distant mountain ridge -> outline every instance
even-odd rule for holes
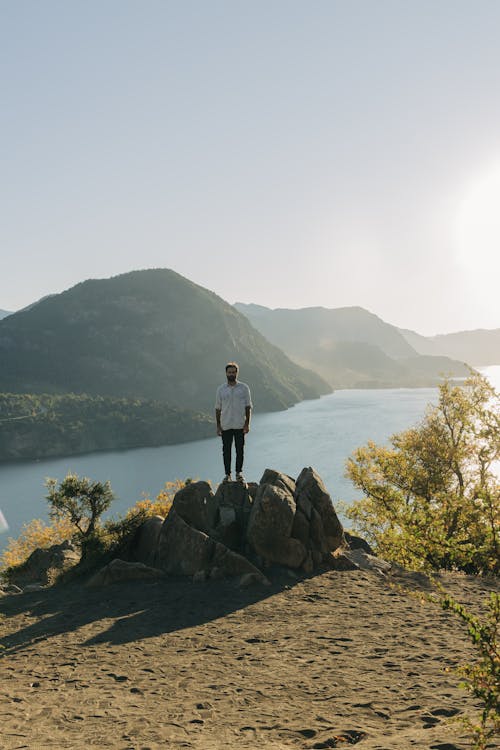
[[[12,314],[11,312],[4,310],[0,309],[0,320]]]
[[[0,321],[0,392],[21,393],[84,393],[119,398],[138,398],[161,401],[177,408],[212,414],[216,388],[224,379],[224,364],[234,358],[240,363],[242,380],[250,383],[257,410],[268,411],[285,408],[306,398],[317,397],[332,390],[318,375],[298,366],[254,329],[245,316],[212,292],[167,269],[154,269],[127,273],[107,279],[85,281],[60,294],[50,296]]]
[[[435,386],[444,375],[464,376],[469,372],[462,362],[455,361],[445,356],[420,355],[399,329],[385,322],[377,316],[360,307],[328,308],[318,307],[298,309],[271,309],[259,305],[235,303],[236,309],[245,314],[255,327],[269,340],[284,350],[294,361],[321,374],[334,388],[399,387]]]
[[[476,367],[500,364],[500,329],[481,329],[444,334],[428,337],[422,336],[410,330],[399,329],[402,334],[411,346],[420,354],[434,354],[443,355],[465,361]]]

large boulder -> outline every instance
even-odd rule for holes
[[[248,573],[263,577],[260,572],[250,561],[209,536],[203,532],[188,525],[172,508],[162,527],[158,542],[156,556],[156,565],[167,573],[194,576],[206,578],[242,575]]]
[[[247,538],[250,545],[257,555],[268,564],[274,563],[295,568],[300,567],[306,558],[306,549],[300,541],[291,537],[296,507],[292,492],[277,476],[273,477],[265,473],[263,478],[277,481],[276,485],[267,483],[261,484],[252,507],[247,530]]]
[[[95,588],[112,584],[117,583],[136,581],[154,581],[164,577],[163,571],[157,569],[143,564],[139,562],[132,562],[126,561],[116,558],[96,573],[85,585],[89,588]]]
[[[158,515],[149,518],[139,527],[136,533],[130,549],[130,556],[133,561],[140,562],[146,565],[155,565],[156,553],[160,532],[165,518]]]
[[[267,468],[264,472],[259,483],[260,485],[269,484],[276,486],[289,491],[292,495],[295,493],[296,483],[293,478],[281,472]]]
[[[252,507],[252,501],[247,486],[237,482],[220,483],[214,498],[217,505],[217,518],[215,528],[212,535],[217,540],[236,552],[243,552],[245,543],[245,532]]]
[[[175,511],[186,523],[195,528],[206,533],[210,533],[216,524],[217,514],[217,504],[210,486],[207,482],[201,481],[188,483],[176,493],[172,506]]]
[[[295,499],[297,507],[310,522],[311,547],[325,554],[345,545],[345,539],[342,525],[336,513],[331,499],[320,477],[313,468],[309,467],[303,469],[296,481]]]

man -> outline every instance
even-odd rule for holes
[[[244,478],[242,473],[244,457],[244,446],[245,436],[249,431],[252,405],[250,390],[247,385],[237,380],[239,366],[234,362],[229,362],[225,367],[227,382],[218,388],[216,394],[215,412],[217,427],[217,435],[222,436],[224,466],[225,470],[224,482],[232,481],[231,472],[231,458],[232,444],[234,439],[236,453],[236,481],[244,483]]]

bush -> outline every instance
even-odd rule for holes
[[[81,478],[75,474],[69,473],[57,488],[57,479],[48,478],[45,482],[49,492],[46,497],[50,506],[50,516],[54,519],[66,518],[71,522],[82,539],[92,536],[100,520],[101,515],[108,509],[114,497],[109,481],[102,483],[85,477]]]
[[[491,469],[500,456],[500,411],[499,396],[483,376],[474,373],[460,387],[445,381],[440,387],[438,407],[431,408],[419,426],[392,436],[389,448],[372,442],[356,450],[347,463],[347,475],[366,496],[345,511],[360,531],[382,556],[414,569],[460,569],[470,573],[498,573],[500,564],[499,530],[500,526],[500,482]]]
[[[462,666],[459,671],[465,679],[463,686],[471,692],[481,702],[482,708],[479,722],[475,723],[469,719],[465,719],[466,726],[472,731],[476,750],[486,750],[490,739],[500,734],[500,654],[498,641],[500,625],[500,595],[492,592],[488,604],[488,613],[485,620],[481,621],[447,593],[439,602],[444,610],[449,610],[458,616],[467,626],[469,635],[479,654],[479,658],[476,664]],[[432,596],[433,601],[437,600]]]

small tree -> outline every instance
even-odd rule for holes
[[[90,538],[95,532],[101,516],[109,507],[114,497],[109,481],[103,483],[84,477],[80,478],[76,474],[68,473],[57,488],[57,479],[47,478],[45,485],[48,490],[47,499],[50,506],[50,515],[52,519],[68,518],[80,535],[83,541]]]
[[[356,450],[347,463],[347,474],[356,486],[364,492],[365,498],[354,503],[346,512],[348,516],[381,554],[404,565],[416,568],[422,567],[451,569],[456,568],[475,573],[498,572],[500,556],[499,530],[500,520],[500,483],[492,468],[500,456],[500,411],[499,396],[483,375],[473,373],[461,386],[453,385],[447,379],[440,387],[438,406],[429,410],[422,422],[416,427],[392,436],[389,448],[371,443]]]

